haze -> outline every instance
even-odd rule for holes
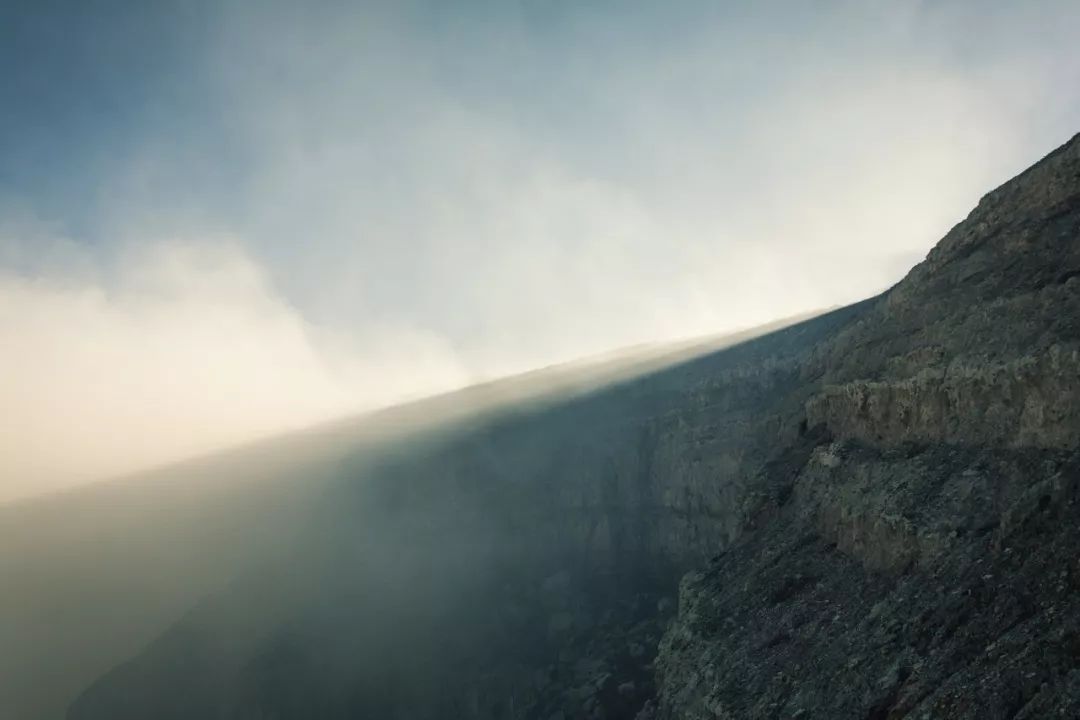
[[[0,84],[0,425],[0,501],[70,486],[336,417],[636,343],[720,333],[866,297],[897,281],[980,196],[1080,127],[1075,85],[1080,65],[1074,46],[1080,6],[1073,2],[953,4],[908,1],[886,3],[647,3],[431,2],[331,4],[164,2],[7,3],[0,11],[0,58],[13,72]]]

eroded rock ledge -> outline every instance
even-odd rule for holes
[[[1068,448],[1076,444],[1076,430],[1080,425],[1080,350],[1054,345],[1046,352],[1004,363],[982,365],[958,361],[942,368],[926,368],[914,376],[898,381],[857,381],[827,388],[807,402],[806,411],[809,425],[824,424],[835,437],[855,440],[874,445],[894,447],[908,443],[975,443],[1023,447]]]

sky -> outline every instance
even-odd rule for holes
[[[673,2],[420,0],[303,3],[187,0],[7,0],[0,10],[0,271],[0,500],[51,490],[414,397],[634,344],[719,333],[865,298],[894,284],[988,191],[1080,131],[1080,5],[1072,0],[992,1]]]

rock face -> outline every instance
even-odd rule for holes
[[[1080,717],[1080,167],[1080,136],[984,199],[903,281],[884,295],[686,363],[579,398],[490,413],[387,447],[377,462],[343,463],[306,537],[290,555],[204,602],[140,654],[91,686],[71,709],[70,718],[538,718],[822,718],[835,719]]]
[[[822,347],[820,389],[806,402],[807,461],[796,469],[765,473],[790,488],[768,524],[741,539],[681,584],[679,617],[660,645],[658,718],[1021,718],[1080,717],[1080,552],[1080,453],[1080,368],[1077,349],[1080,331],[1080,140],[1074,140],[986,198],[904,281]]]
[[[894,381],[856,381],[826,388],[806,405],[809,424],[825,424],[835,435],[869,444],[896,446],[911,443],[991,444],[1021,447],[1069,448],[1075,443],[1075,430],[1080,424],[1080,398],[1077,394],[1076,378],[1080,372],[1080,353],[1054,345],[1044,352],[1003,363],[977,365],[954,362],[947,366],[924,369],[914,376]]]

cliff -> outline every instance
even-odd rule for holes
[[[548,718],[1020,718],[1080,716],[1080,529],[1075,522],[1080,471],[1080,136],[982,200],[901,283],[881,296],[700,357],[583,394],[455,419],[341,464],[291,550],[206,599],[141,652],[94,683],[71,708],[71,718],[213,717]]]
[[[826,345],[823,379],[805,407],[812,451],[790,477],[790,499],[775,510],[773,522],[716,557],[707,569],[682,580],[679,615],[660,646],[660,698],[645,714],[662,718],[1032,718],[1080,716],[1080,607],[1077,594],[1078,510],[1080,374],[1077,351],[1080,287],[1080,140],[1075,139],[990,195],[868,313]]]

